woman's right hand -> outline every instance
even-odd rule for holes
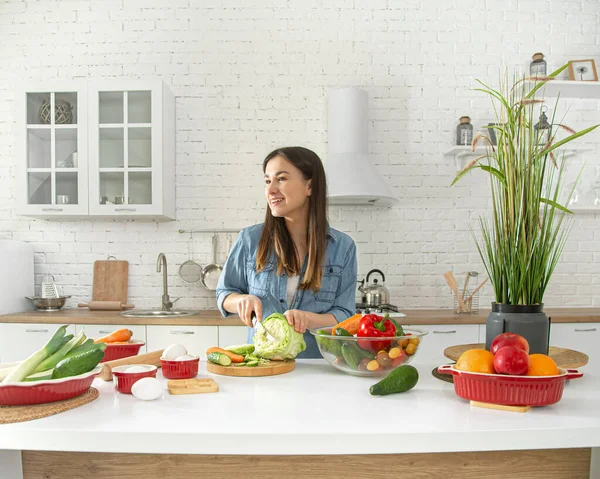
[[[262,319],[262,304],[261,300],[257,297],[253,295],[246,294],[242,296],[237,304],[237,311],[238,315],[243,322],[249,327],[253,327],[252,322],[252,313],[253,311],[260,322]]]

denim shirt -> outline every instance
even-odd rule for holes
[[[258,224],[242,230],[238,236],[223,267],[216,291],[218,308],[224,317],[233,315],[222,308],[225,298],[232,293],[249,294],[257,296],[262,302],[263,319],[276,312],[283,313],[291,308],[321,314],[331,313],[338,323],[355,314],[355,297],[357,274],[356,246],[351,236],[328,227],[328,239],[323,264],[323,274],[322,285],[320,291],[298,289],[291,304],[287,304],[287,274],[277,275],[276,255],[272,254],[270,261],[260,273],[256,269],[256,258],[264,224]],[[321,358],[314,336],[307,330],[304,335],[307,349],[297,357],[301,358]],[[251,343],[255,331],[249,327],[248,340]],[[306,260],[300,274],[300,279],[306,270]]]

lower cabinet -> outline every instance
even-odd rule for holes
[[[550,345],[558,347],[572,349],[587,354],[590,360],[591,365],[600,360],[600,354],[598,354],[598,347],[600,344],[600,323],[552,323],[550,331]]]
[[[247,337],[248,335],[248,327],[244,326],[218,326],[219,332],[219,347],[229,347],[227,346],[246,344],[248,341]]]
[[[424,325],[406,326],[409,330],[412,326],[416,329],[427,331],[427,335],[423,337],[414,359],[414,363],[425,363],[435,365],[439,365],[452,362],[442,354],[446,348],[450,346],[475,343],[479,342],[479,325],[474,324],[472,325]]]
[[[0,325],[0,362],[13,362],[23,360],[36,351],[43,347],[53,335],[60,325],[56,324],[4,323]],[[75,326],[70,324],[67,328],[67,333],[75,334]]]
[[[174,343],[181,344],[185,346],[189,354],[196,355],[203,359],[206,359],[206,350],[210,347],[215,346],[219,344],[219,335],[218,326],[166,326],[146,325],[147,341],[147,350],[151,352],[156,350],[163,349]]]
[[[132,331],[132,340],[142,341],[146,342],[146,325],[127,325],[87,324],[83,325],[79,324],[74,326],[78,334],[82,329],[86,337],[96,339],[107,335],[118,329],[126,328]],[[139,354],[147,352],[147,345],[145,345],[140,348]]]

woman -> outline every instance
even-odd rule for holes
[[[321,357],[314,338],[307,330],[318,327],[332,326],[355,313],[355,294],[357,270],[356,249],[354,241],[347,235],[329,227],[327,220],[326,179],[321,159],[313,151],[300,147],[287,147],[272,151],[263,162],[267,208],[264,223],[243,229],[237,239],[224,266],[216,292],[219,310],[226,317],[235,312],[252,329],[252,312],[261,320],[276,312],[283,313],[295,330],[304,334],[307,349],[298,357],[309,358]],[[253,339],[254,330],[249,330],[249,342]]]

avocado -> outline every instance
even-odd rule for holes
[[[406,392],[411,389],[417,384],[419,376],[417,369],[410,365],[403,365],[396,368],[383,379],[377,383],[370,387],[370,395],[383,395]]]

